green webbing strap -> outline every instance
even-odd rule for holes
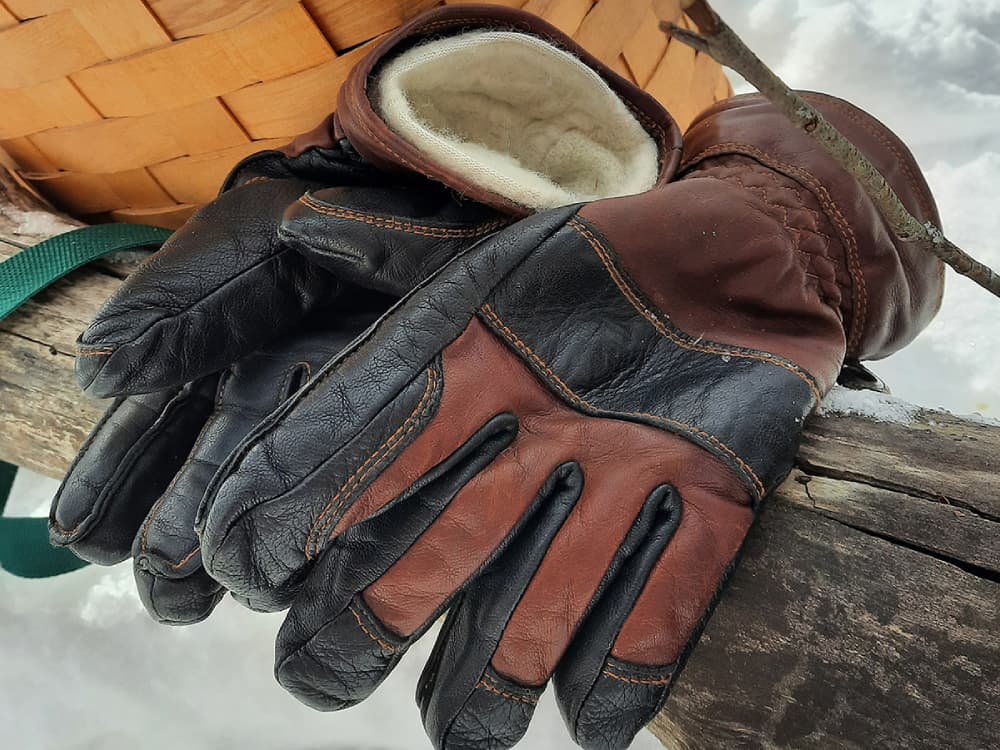
[[[4,517],[0,516],[0,568],[11,574],[27,578],[46,578],[81,568],[87,564],[67,549],[50,547],[48,540],[47,519],[31,517]],[[0,461],[0,514],[3,513],[18,467]]]
[[[109,224],[85,227],[59,235],[28,248],[0,263],[0,319],[4,318],[28,299],[55,281],[83,265],[110,253],[152,245],[159,246],[171,235],[170,231],[150,226],[126,224]]]
[[[143,225],[109,224],[82,228],[60,235],[28,248],[0,263],[0,319],[6,317],[24,302],[55,281],[84,264],[110,253],[150,246],[159,246],[171,233],[167,230]],[[50,577],[81,568],[87,564],[66,549],[49,546],[47,519],[32,517],[6,517],[2,515],[12,488],[17,467],[0,461],[0,568],[15,575],[28,578]]]

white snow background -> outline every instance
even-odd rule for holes
[[[93,567],[54,579],[27,582],[0,572],[0,717],[5,747],[21,750],[215,749],[360,750],[419,750],[428,748],[413,699],[415,682],[433,641],[430,636],[418,645],[370,700],[337,715],[312,712],[287,695],[272,679],[273,638],[282,616],[251,614],[227,599],[207,622],[187,629],[158,626],[145,616],[134,592],[129,563],[109,569]],[[715,0],[715,6],[765,60],[794,86],[837,94],[866,108],[899,133],[916,154],[938,201],[946,233],[959,245],[996,268],[1000,258],[1000,0],[844,0]],[[872,367],[900,397],[917,404],[1000,418],[1000,350],[994,337],[1000,302],[950,272],[944,305],[937,319],[910,348]],[[528,735],[519,746],[529,750],[571,748],[549,692],[542,701]],[[56,483],[22,472],[9,513],[44,515]],[[652,750],[661,746],[645,733],[633,745],[638,750]]]

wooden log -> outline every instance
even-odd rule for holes
[[[862,415],[819,414],[808,421],[795,471],[767,503],[747,541],[742,560],[665,708],[649,728],[667,747],[694,750],[725,748],[991,748],[1000,746],[1000,511],[1000,426],[914,407],[905,421],[883,422]],[[59,477],[105,405],[80,394],[72,377],[73,340],[129,266],[108,263],[79,270],[0,323],[0,458]],[[42,237],[12,234],[37,203],[12,210],[0,190],[0,256],[17,250],[4,237],[26,245]]]

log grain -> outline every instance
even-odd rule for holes
[[[663,711],[649,727],[666,747],[687,750],[742,748],[833,748],[980,749],[1000,747],[1000,425],[916,409],[906,422],[883,422],[861,415],[819,414],[808,421],[795,470],[766,504],[745,545],[743,557]],[[107,404],[82,395],[72,375],[74,338],[124,276],[134,259],[81,268],[0,323],[0,458],[58,478]],[[0,258],[42,237],[15,236],[0,193]]]

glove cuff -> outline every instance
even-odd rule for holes
[[[653,98],[594,58],[567,36],[537,17],[515,9],[487,6],[445,6],[419,16],[384,39],[352,70],[340,93],[334,126],[336,135],[343,134],[364,159],[384,171],[425,175],[471,199],[518,217],[538,209],[598,198],[640,192],[671,180],[680,162],[681,135],[672,118]],[[489,129],[489,107],[495,105],[502,120],[512,113],[547,131],[537,141],[521,127],[517,153],[489,147],[489,137],[477,137]],[[421,75],[412,77],[423,90],[439,78],[428,112],[420,112],[415,98],[407,102],[406,72],[420,64]],[[567,149],[566,131],[585,132],[593,125],[592,138],[577,152],[582,159],[557,151]],[[572,171],[588,167],[580,162],[590,161],[590,172],[607,180],[596,187],[599,195],[572,186],[587,182]],[[465,106],[479,124],[468,125],[473,132],[455,134],[454,119]],[[596,165],[594,143],[604,146],[602,157],[614,165],[620,177],[607,179],[608,169]],[[495,60],[517,76],[516,86],[489,61],[491,49],[497,52]],[[440,126],[428,121],[428,114],[440,115],[449,98],[454,106]],[[537,102],[557,101],[547,122]],[[577,90],[586,100],[573,109],[565,106]],[[491,133],[495,136],[511,126],[509,120]],[[542,83],[536,72],[543,71],[552,78]],[[470,109],[467,97],[455,94],[476,94]],[[581,117],[585,120],[559,121],[559,117]],[[532,72],[538,85],[531,90]]]
[[[746,156],[796,182],[812,195],[835,229],[830,245],[840,251],[836,278],[843,291],[839,304],[847,340],[847,359],[880,359],[902,348],[924,329],[939,309],[943,292],[943,264],[913,242],[905,241],[896,236],[858,181],[835,162],[811,137],[791,124],[766,98],[758,94],[735,97],[710,108],[699,116],[685,135],[684,172],[707,160],[726,155]],[[911,152],[887,127],[867,113],[845,101],[824,94],[805,92],[803,96],[869,159],[883,175],[909,211],[920,221],[940,226],[938,212],[928,186]]]

